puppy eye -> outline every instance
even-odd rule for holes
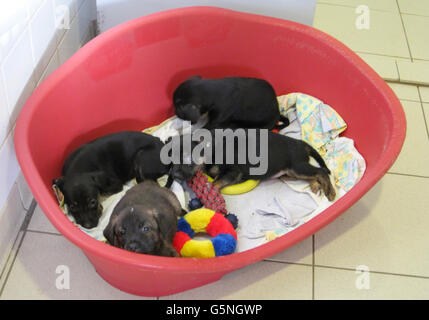
[[[125,235],[126,231],[124,228],[120,228],[118,231],[119,235],[123,235],[121,236]]]
[[[98,203],[97,199],[91,199],[89,203],[89,207],[93,208],[97,207]]]
[[[141,230],[144,232],[147,232],[151,229],[147,226],[141,226]]]

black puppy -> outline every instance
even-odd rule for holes
[[[146,181],[129,189],[114,209],[109,222],[103,233],[106,238],[111,245],[134,252],[148,254],[174,257],[178,255],[172,244],[173,239],[177,229],[177,219],[182,212],[181,205],[174,193],[168,189],[160,186],[155,182],[151,181]]]
[[[195,150],[198,145],[203,144],[212,148],[211,156],[199,157],[200,152],[196,153],[192,151],[192,164],[173,164],[170,173],[170,179],[186,180],[191,178],[200,169],[214,178],[214,185],[221,189],[226,186],[236,184],[249,179],[265,180],[269,178],[285,176],[296,179],[309,180],[311,191],[317,194],[322,191],[331,202],[335,199],[336,193],[329,178],[330,172],[323,159],[314,148],[305,142],[266,130],[254,129],[238,129],[234,130],[224,130],[221,140],[216,139],[215,129],[210,131],[211,141],[194,142],[191,149]],[[320,167],[313,166],[309,163],[310,157],[314,158]],[[219,160],[215,158],[219,153],[221,147],[223,156]],[[255,150],[254,156],[251,161],[249,149]],[[233,141],[232,147],[228,148],[228,141]],[[238,137],[244,137],[240,146]],[[261,169],[256,173],[250,170]],[[253,159],[260,157],[257,162]],[[185,158],[191,156],[185,154]],[[228,163],[227,157],[231,157]]]
[[[99,195],[111,194],[121,191],[124,183],[136,177],[138,183],[144,179],[156,179],[168,172],[168,167],[162,164],[160,158],[160,151],[164,144],[156,137],[140,132],[124,131],[99,138],[83,145],[69,155],[62,169],[62,177],[56,179],[52,182],[59,187],[64,196],[64,200],[76,222],[86,228],[92,228],[96,226],[102,213],[102,207],[98,200]]]
[[[208,123],[204,126],[208,129],[217,128],[265,128],[270,129],[275,128],[278,121],[283,121],[283,125],[277,127],[279,130],[289,124],[288,119],[280,115],[278,103],[274,89],[267,81],[261,79],[237,77],[228,77],[220,79],[202,79],[199,75],[189,79],[180,84],[173,94],[173,101],[175,108],[176,115],[181,119],[190,121],[194,125],[204,114],[208,113]]]

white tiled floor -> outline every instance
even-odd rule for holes
[[[429,87],[389,83],[403,104],[408,123],[407,138],[402,152],[397,161],[386,176],[356,204],[342,216],[321,231],[288,250],[269,259],[229,274],[218,282],[186,292],[161,299],[321,299],[429,299],[429,254],[427,248],[429,241],[428,225],[429,157]],[[81,298],[88,299],[103,298],[120,299],[137,298],[112,288],[99,277],[80,250],[63,238],[47,220],[40,209],[36,209],[1,294],[1,299],[72,299]],[[365,0],[371,11],[371,28],[362,32],[355,29],[355,8],[363,2],[359,0],[319,0],[314,26],[333,35],[357,52],[380,72],[377,57],[388,57],[396,67],[397,61],[429,60],[429,50],[427,38],[429,27],[429,0]],[[55,285],[57,265],[69,265],[71,274],[70,290],[58,290]],[[386,69],[385,79],[396,80],[394,71]],[[356,267],[365,265],[370,272],[364,274],[356,272]],[[367,287],[362,288],[356,285],[364,275]]]
[[[413,58],[418,59],[429,60],[429,43],[427,40],[428,36],[427,32],[420,32],[423,30],[429,30],[429,14],[422,16],[404,14],[402,15],[406,34],[407,36]],[[424,11],[421,12],[424,13]]]
[[[99,277],[89,262],[80,250],[65,239],[61,235],[57,235],[27,231],[23,242],[8,278],[4,291],[1,297],[3,299],[137,299],[137,297],[124,293],[112,287]],[[70,281],[70,285],[69,289],[57,289],[56,283],[59,276],[63,273],[57,266],[67,266],[69,269]]]
[[[401,17],[398,12],[382,11],[378,11],[374,10],[370,11],[370,26],[369,30],[356,28],[355,23],[358,16],[355,11],[355,7],[338,6],[327,4],[318,4],[315,16],[314,27],[322,30],[333,36],[346,44],[355,51],[406,58],[410,57],[404,30],[401,21]]]
[[[312,266],[280,263],[263,261],[259,263],[251,265],[227,275],[217,282],[212,284],[167,297],[162,297],[159,299],[183,299],[187,300],[208,299],[221,299],[244,300],[251,299],[260,300],[269,299],[273,300],[280,299],[290,300],[295,299],[311,299],[312,295]]]

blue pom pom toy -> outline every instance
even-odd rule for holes
[[[236,229],[238,226],[238,217],[234,214],[230,213],[225,216],[227,220],[231,223],[234,229]]]
[[[203,205],[200,200],[201,199],[195,198],[190,200],[188,205],[190,210],[190,211],[198,209],[202,207],[203,207]]]

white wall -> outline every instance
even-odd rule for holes
[[[252,13],[287,19],[312,26],[315,9],[316,0],[97,0],[98,15],[99,27],[101,32],[126,21],[148,14],[164,10],[181,7],[202,5],[207,6],[214,6]]]
[[[0,0],[0,7],[0,275],[2,267],[33,198],[31,193],[21,173],[15,154],[13,140],[13,132],[16,120],[23,105],[33,91],[48,75],[69,58],[72,54],[93,37],[93,21],[96,16],[96,0]]]

